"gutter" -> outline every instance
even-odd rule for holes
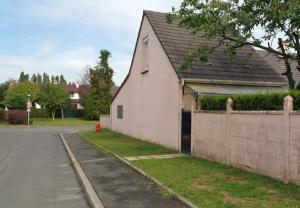
[[[245,81],[227,80],[217,80],[199,79],[181,78],[182,82],[181,80],[181,83],[187,82],[185,83],[194,83],[213,84],[217,84],[232,85],[236,85],[253,86],[262,86],[277,87],[281,87],[288,86],[288,83],[282,82],[257,82]]]

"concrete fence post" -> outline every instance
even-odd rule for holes
[[[230,98],[228,98],[226,102],[226,110],[228,114],[230,112],[233,111],[233,100]]]
[[[284,123],[286,135],[286,140],[285,138],[286,146],[286,167],[284,183],[288,183],[290,179],[290,141],[290,112],[294,111],[293,110],[293,97],[292,97],[289,95],[284,98],[284,119]]]
[[[226,164],[229,165],[230,165],[231,158],[230,143],[231,125],[230,112],[234,111],[233,110],[233,100],[230,98],[228,98],[226,102],[226,124],[225,141],[224,140],[225,144],[224,143],[226,150]]]
[[[289,113],[293,111],[293,97],[292,97],[289,95],[285,97],[284,100],[284,113]]]

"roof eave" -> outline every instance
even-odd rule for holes
[[[246,81],[228,80],[219,80],[201,79],[200,79],[182,78],[181,79],[186,83],[197,83],[202,84],[200,83],[207,84],[207,83],[214,84],[237,85],[256,86],[260,86],[277,87],[283,87],[288,86],[288,83],[284,82],[262,82]]]

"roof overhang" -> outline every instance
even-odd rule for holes
[[[184,80],[185,86],[186,86],[190,88],[194,91],[199,95],[220,95],[243,94],[248,94],[263,93],[280,92],[284,92],[288,90],[288,85],[285,83],[257,83],[259,82],[254,83],[235,81],[208,80],[196,80],[186,79]]]

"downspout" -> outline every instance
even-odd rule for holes
[[[179,83],[179,95],[178,112],[178,149],[181,153],[181,128],[182,114],[182,110],[184,107],[183,97],[183,93],[184,81],[185,83],[184,79],[180,79],[178,83]]]

